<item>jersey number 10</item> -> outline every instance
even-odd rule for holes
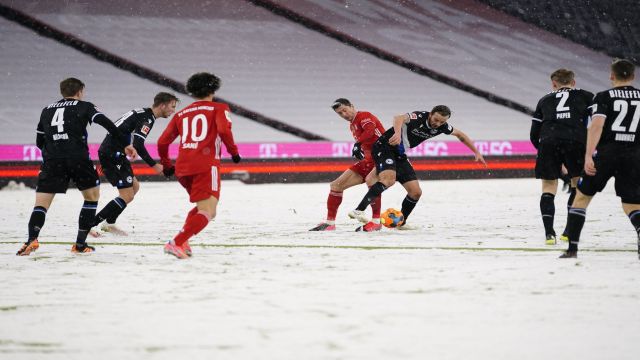
[[[203,114],[197,114],[191,121],[186,117],[182,119],[182,132],[181,137],[182,143],[191,142],[199,142],[205,139],[207,135],[208,129],[208,124],[206,116]],[[200,123],[200,134],[197,133],[198,127],[198,123]],[[190,138],[189,142],[188,139],[190,134]]]

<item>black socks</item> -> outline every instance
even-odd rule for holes
[[[39,233],[45,222],[46,215],[47,211],[44,207],[37,206],[33,209],[28,225],[28,242],[38,238]]]
[[[580,234],[585,222],[586,213],[586,209],[578,208],[571,208],[568,215],[566,228],[569,239],[569,251],[578,251],[578,246]]]
[[[402,203],[402,206],[401,211],[404,217],[404,222],[406,223],[408,217],[411,213],[415,207],[418,201],[411,198],[407,195],[404,199]]]
[[[87,201],[85,200],[79,215],[79,228],[76,243],[80,244],[84,244],[87,236],[90,230],[94,225],[96,211],[98,202],[96,201]]]
[[[384,192],[388,188],[384,184],[380,182],[376,182],[369,190],[356,209],[362,211],[364,211],[370,204],[370,203]]]
[[[542,193],[540,200],[540,209],[545,230],[545,235],[555,235],[555,232],[553,228],[555,209],[554,201],[555,195],[550,193]]]
[[[96,226],[105,220],[110,224],[115,223],[117,218],[123,211],[127,206],[126,202],[120,197],[116,197],[105,206],[95,217],[95,221],[93,226]]]

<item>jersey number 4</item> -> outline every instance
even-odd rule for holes
[[[60,133],[64,132],[64,112],[65,108],[58,108],[54,114],[51,124],[52,127],[57,126],[57,132]]]
[[[617,116],[611,127],[612,131],[619,132],[627,132],[626,127],[622,126],[622,123],[626,117],[628,110],[629,106],[629,102],[622,100],[614,100],[613,107],[614,111],[618,112]],[[629,127],[628,132],[635,133],[638,127],[639,122],[640,118],[640,101],[630,101],[630,105],[636,107]]]

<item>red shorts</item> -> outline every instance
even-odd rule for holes
[[[199,201],[208,199],[209,197],[213,196],[218,200],[220,196],[220,179],[218,167],[212,166],[210,172],[204,172],[186,176],[178,177],[178,182],[188,191],[190,198],[190,202],[194,203]]]
[[[351,166],[349,169],[360,175],[364,180],[366,177],[371,171],[375,166],[374,161],[371,159],[366,159],[358,162]]]

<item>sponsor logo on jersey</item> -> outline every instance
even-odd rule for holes
[[[148,135],[150,131],[150,127],[146,125],[143,125],[141,129],[141,131],[144,135]]]

